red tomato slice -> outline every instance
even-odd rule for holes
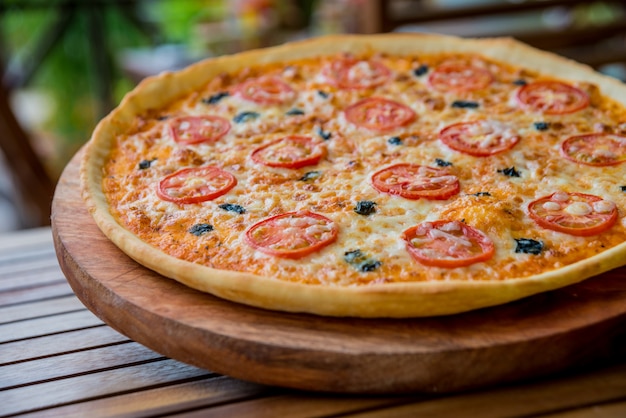
[[[493,77],[491,73],[486,69],[469,65],[457,63],[444,63],[436,68],[429,77],[429,82],[432,87],[440,91],[471,91],[483,89],[491,84]]]
[[[262,77],[251,79],[238,86],[237,91],[240,96],[245,99],[260,104],[280,104],[288,102],[294,99],[296,94],[292,87],[277,77],[269,76]]]
[[[203,142],[215,142],[225,135],[229,131],[231,126],[228,120],[221,117],[207,115],[205,116],[199,116],[177,117],[170,120],[169,125],[170,131],[172,136],[177,143],[186,145],[195,144]]]
[[[480,121],[457,123],[444,128],[439,135],[442,142],[454,150],[475,156],[483,157],[492,155],[506,151],[514,147],[516,143],[520,140],[519,134],[513,129],[507,125],[501,122],[490,120],[484,120]]]
[[[273,141],[255,150],[251,155],[252,160],[260,164],[272,167],[289,168],[294,169],[317,164],[326,154],[326,149],[324,145],[316,141],[310,137],[290,135]]]
[[[577,163],[593,166],[604,166],[615,165],[626,161],[626,137],[612,134],[597,133],[570,137],[562,143],[561,151],[566,158]]]
[[[324,67],[323,74],[330,83],[340,88],[351,89],[360,89],[369,88],[381,85],[387,82],[391,76],[390,70],[380,62],[372,60],[359,60],[352,58],[336,59],[328,65]]]
[[[250,246],[264,253],[274,256],[294,259],[303,257],[311,254],[334,242],[337,237],[338,229],[335,223],[324,216],[307,211],[284,213],[268,218],[257,223],[248,229],[245,234],[245,239]]]
[[[458,221],[439,220],[431,222],[423,222],[404,231],[403,238],[406,242],[406,248],[410,255],[419,262],[427,266],[450,268],[468,266],[475,263],[485,261],[491,258],[496,250],[492,240],[481,231]]]
[[[460,188],[458,178],[450,174],[448,170],[443,168],[436,168],[406,163],[400,163],[381,170],[375,173],[372,177],[372,183],[375,188],[382,192],[403,197],[409,199],[415,199],[424,198],[434,200],[444,200],[458,193]]]
[[[524,106],[533,110],[552,115],[573,113],[586,107],[589,105],[589,97],[584,91],[565,83],[554,81],[538,81],[522,86],[518,92],[517,97],[519,102]]]
[[[366,98],[346,108],[345,113],[346,119],[350,122],[358,126],[377,131],[387,131],[402,126],[406,125],[414,120],[416,116],[412,109],[405,105],[394,101],[380,98]]]
[[[528,209],[531,218],[540,226],[544,228],[577,236],[589,236],[599,234],[609,229],[616,222],[618,215],[617,208],[614,203],[593,195],[578,193],[556,192],[551,195],[542,197],[530,203]]]
[[[214,199],[225,194],[237,184],[237,180],[232,174],[214,166],[208,166],[206,167],[188,168],[182,169],[165,177],[159,182],[157,190],[157,195],[164,200],[179,204],[189,204],[198,203]]]

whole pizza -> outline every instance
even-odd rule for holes
[[[336,316],[403,317],[452,314],[503,303],[562,287],[626,264],[626,86],[587,67],[508,39],[462,39],[437,35],[393,34],[389,35],[326,37],[207,60],[175,73],[164,73],[141,82],[97,127],[84,152],[81,169],[82,194],[97,225],[112,242],[140,264],[191,287],[232,301],[275,310]]]

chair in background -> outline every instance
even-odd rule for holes
[[[0,148],[5,157],[6,164],[13,177],[17,191],[16,202],[20,219],[21,227],[32,227],[50,225],[50,210],[52,198],[54,191],[54,183],[47,172],[42,162],[33,147],[29,137],[22,128],[16,118],[11,108],[7,89],[0,82]]]
[[[466,29],[468,33],[454,33],[463,36],[510,36],[536,47],[563,55],[597,68],[607,64],[619,63],[626,64],[626,2],[622,0],[604,0],[600,1],[578,0],[528,0],[492,1],[486,0],[472,1],[434,0],[372,0],[368,3],[374,11],[369,13],[368,32],[387,32],[405,30],[424,30],[461,32]],[[510,19],[516,19],[517,25],[509,25]],[[548,21],[547,24],[537,24],[537,20]],[[532,20],[533,13],[541,18]]]
[[[142,20],[137,9],[140,0],[104,0],[94,1],[72,0],[61,0],[54,2],[22,0],[7,2],[0,0],[0,16],[18,10],[34,10],[48,12],[52,18],[39,32],[33,46],[25,58],[16,54],[12,57],[5,48],[3,34],[0,29],[0,149],[4,155],[7,169],[12,175],[17,196],[15,203],[20,220],[19,228],[42,226],[50,224],[50,210],[54,189],[55,180],[34,148],[27,132],[20,124],[11,108],[10,97],[11,92],[28,86],[37,73],[45,63],[52,50],[59,45],[68,32],[68,28],[79,19],[83,19],[88,23],[84,41],[88,42],[90,55],[85,58],[91,61],[94,74],[93,81],[93,93],[96,98],[97,113],[101,118],[114,107],[113,88],[114,69],[113,52],[107,42],[107,33],[105,25],[105,14],[112,8],[126,18],[128,22],[156,44],[162,36],[156,26]]]

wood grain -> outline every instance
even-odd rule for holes
[[[325,318],[311,315],[278,313],[235,304],[185,287],[140,266],[122,253],[101,234],[84,207],[79,195],[77,156],[65,170],[58,185],[53,203],[52,227],[57,256],[70,284],[81,301],[105,322],[133,340],[169,357],[223,374],[259,383],[318,391],[376,393],[420,391],[431,392],[450,392],[547,374],[570,367],[610,357],[622,349],[626,310],[626,268],[615,270],[579,284],[505,305],[447,317],[402,320]]]
[[[386,416],[401,417],[471,417],[494,418],[530,416],[537,416],[593,404],[597,405],[610,402],[622,398],[626,392],[626,365],[621,364],[616,370],[607,370],[567,377],[551,381],[531,383],[525,385],[506,387],[479,393],[474,392],[461,394],[451,397],[442,397],[399,406],[385,410]],[[381,417],[380,413],[375,411],[351,415],[351,417],[368,418]],[[591,416],[616,417],[625,415],[604,415],[600,413]],[[614,407],[620,408],[617,402]]]
[[[3,344],[0,353],[0,365],[17,362],[21,362],[45,357],[58,355],[60,353],[74,352],[91,349],[103,346],[128,342],[128,338],[104,325],[91,328],[66,331],[55,334],[42,336]]]
[[[392,406],[409,401],[405,398],[383,397],[335,397],[320,395],[295,395],[275,396],[219,406],[210,409],[210,413],[217,417],[258,418],[301,418],[308,415],[302,411],[315,411],[314,416],[324,417],[343,416],[352,413],[357,413],[363,410],[389,408],[393,411]],[[182,414],[169,416],[171,418],[202,418],[207,416],[209,411],[205,409],[201,409],[191,412],[186,412]]]
[[[165,359],[162,356],[134,342],[124,344],[112,345],[95,349],[59,355],[34,362],[22,362],[4,366],[2,383],[0,381],[0,390],[21,386],[25,386],[85,373],[95,373],[104,370]],[[31,381],[35,374],[41,379],[37,382]]]
[[[82,400],[78,403],[58,407],[53,409],[38,411],[32,414],[19,415],[24,418],[32,416],[37,418],[52,417],[74,418],[95,417],[114,417],[169,416],[173,413],[201,408],[210,408],[216,405],[228,403],[234,403],[262,395],[268,391],[267,387],[235,380],[224,376],[216,377],[210,376],[187,382],[173,383],[163,387],[155,387],[129,393],[120,393],[115,396],[98,399]],[[209,412],[206,416],[218,416]]]
[[[67,296],[58,298],[51,300],[36,301],[19,305],[14,305],[6,307],[0,307],[0,324],[17,321],[21,321],[52,314],[65,313],[73,311],[84,310],[84,306],[76,299],[74,295]]]
[[[61,405],[85,400],[85,399],[116,395],[133,390],[138,390],[195,378],[207,375],[206,371],[171,360],[167,359],[160,361],[129,366],[122,369],[113,369],[100,372],[96,374],[88,374],[73,376],[60,380],[47,381],[42,383],[20,387],[7,392],[10,396],[3,397],[2,416],[27,412],[56,405]],[[28,409],[26,409],[24,400],[28,400]],[[88,413],[82,416],[90,416]]]
[[[0,343],[5,343],[30,338],[41,336],[41,329],[45,329],[52,333],[57,333],[77,329],[98,326],[102,324],[100,320],[92,315],[90,311],[84,310],[52,316],[48,316],[30,320],[25,324],[19,321],[0,325]]]
[[[38,285],[35,287],[23,287],[9,290],[3,289],[0,293],[0,306],[13,305],[20,303],[26,303],[39,300],[46,298],[51,298],[61,296],[72,295],[72,290],[69,284],[60,274],[56,281],[43,285]]]

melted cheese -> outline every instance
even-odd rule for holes
[[[253,68],[229,78],[230,83],[219,88],[231,91],[248,77],[278,72],[297,94],[283,104],[261,105],[232,94],[209,106],[200,100],[218,92],[209,87],[192,98],[181,99],[159,115],[147,116],[145,128],[121,138],[105,168],[104,188],[116,218],[144,240],[175,256],[215,268],[250,272],[283,280],[348,286],[384,282],[442,280],[499,280],[527,276],[554,269],[612,247],[626,240],[626,194],[619,189],[626,177],[626,164],[603,167],[580,166],[561,157],[559,143],[571,136],[592,132],[597,123],[625,131],[626,110],[619,106],[601,108],[592,106],[570,115],[531,115],[515,101],[519,69],[496,63],[487,63],[496,77],[488,88],[471,92],[443,92],[429,88],[427,77],[414,77],[405,58],[383,57],[380,61],[394,73],[392,80],[374,88],[341,90],[328,83],[321,70],[331,58],[290,63],[286,71],[274,66]],[[244,232],[259,221],[278,214],[304,210],[318,213],[332,220],[338,228],[337,241],[302,259],[292,260],[267,255],[251,247],[244,239]],[[465,222],[487,235],[496,244],[493,259],[466,267],[450,269],[422,266],[409,255],[401,233],[415,224],[449,218],[449,229],[433,230],[434,238],[441,235],[463,247],[471,243],[452,234],[456,222]],[[372,174],[397,162],[437,167],[437,161],[450,162],[449,174],[430,181],[460,180],[460,193],[446,200],[412,200],[379,192],[372,185]],[[592,237],[575,237],[538,227],[529,217],[526,209],[531,201],[554,193],[552,201],[544,203],[544,210],[560,210],[559,202],[569,198],[560,191],[594,194],[604,199],[588,207],[576,203],[564,209],[570,213],[610,212],[616,204],[620,219],[608,232]],[[161,200],[155,192],[160,179],[181,167],[216,165],[236,176],[237,185],[225,195],[199,204],[179,205]],[[316,165],[295,169],[273,168],[254,163],[249,155],[259,147],[291,133],[323,139],[329,153]],[[347,121],[343,110],[365,97],[379,97],[400,102],[416,112],[416,118],[411,124],[383,132],[365,129]],[[217,142],[181,146],[173,141],[166,120],[156,120],[156,116],[203,115],[222,116],[231,122],[231,130]],[[454,122],[489,121],[487,130],[476,124],[478,142],[487,147],[499,137],[521,136],[520,140],[511,150],[487,157],[474,157],[450,149],[439,140],[439,131]],[[372,271],[363,271],[346,260],[346,252],[357,250],[381,265]],[[537,256],[516,251],[516,239],[530,238],[544,243],[545,250]],[[354,212],[358,201],[375,201],[375,212],[366,216]],[[431,69],[452,58],[446,55],[419,56]],[[187,231],[197,223],[210,223],[215,229],[198,237]],[[460,99],[479,103],[478,109],[459,109],[450,105]],[[309,235],[326,235],[329,228],[304,224]],[[367,77],[372,68],[365,61],[352,70],[361,77]],[[240,205],[246,213],[232,213],[219,206],[225,203]],[[235,117],[242,112],[256,112],[260,116],[237,122]],[[507,177],[501,170],[514,166],[521,177]],[[138,169],[139,161],[157,158],[148,169]],[[539,121],[551,124],[547,131],[537,131],[533,124]],[[286,234],[300,227],[293,222],[283,227]],[[460,61],[481,61],[474,57],[453,56]],[[306,180],[302,177],[313,170],[320,174]],[[401,139],[397,146],[388,141],[392,136]],[[291,109],[299,109],[303,114],[287,115]],[[540,75],[528,75],[528,83]]]

